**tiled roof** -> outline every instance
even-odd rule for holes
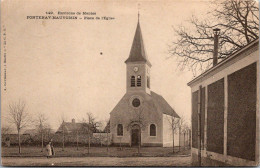
[[[162,96],[152,91],[151,90],[151,95],[154,101],[155,100],[157,102],[162,110],[163,113],[174,117],[180,118],[178,114],[175,111],[167,102]]]
[[[151,64],[148,59],[146,55],[145,49],[142,36],[141,30],[140,23],[138,22],[134,38],[132,45],[132,46],[129,57],[128,58],[125,62],[125,63],[132,62],[146,62],[147,64],[151,66]]]
[[[66,132],[70,132],[81,129],[84,123],[78,123],[68,122],[64,122],[63,125],[64,123],[64,128]],[[61,125],[58,129],[57,132],[62,132],[62,124]]]

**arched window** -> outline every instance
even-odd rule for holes
[[[141,76],[139,74],[137,77],[137,86],[140,87],[141,85]]]
[[[150,127],[150,136],[156,136],[156,128],[155,124],[151,124]]]
[[[135,76],[131,76],[131,87],[135,87]]]
[[[150,88],[150,78],[151,77],[147,76],[147,88]]]
[[[123,125],[122,124],[118,124],[117,127],[117,135],[119,136],[123,136]]]

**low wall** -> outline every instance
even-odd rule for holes
[[[93,133],[92,142],[95,143],[103,145],[107,145],[108,142],[108,145],[111,145],[112,143],[111,133]]]

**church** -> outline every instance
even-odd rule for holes
[[[173,145],[173,138],[171,126],[172,118],[180,118],[174,110],[161,95],[151,91],[152,82],[150,80],[151,75],[150,72],[152,65],[148,59],[145,49],[140,25],[138,17],[138,22],[129,56],[125,61],[126,67],[126,93],[110,113],[110,132],[112,135],[112,142],[114,145],[135,146],[139,145],[144,146],[158,146],[169,147]],[[174,139],[174,143],[176,147],[179,143],[178,133],[175,133]]]

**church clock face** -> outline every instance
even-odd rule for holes
[[[140,69],[137,67],[135,67],[133,68],[134,72],[136,72]]]

